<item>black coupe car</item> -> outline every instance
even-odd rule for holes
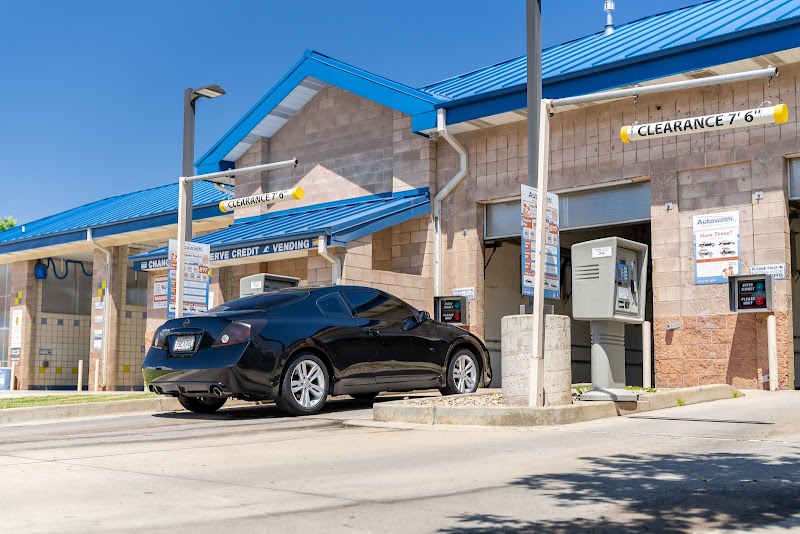
[[[328,396],[346,394],[361,400],[371,400],[382,391],[406,391],[416,389],[439,388],[443,394],[473,393],[480,383],[488,385],[491,379],[488,351],[479,339],[465,330],[432,320],[427,312],[419,311],[387,293],[367,287],[348,286],[291,288],[233,300],[200,315],[168,321],[157,330],[143,364],[144,380],[151,392],[176,396],[184,407],[195,412],[209,413],[218,410],[230,397],[251,401],[273,399],[281,410],[292,415],[314,414],[321,410]]]

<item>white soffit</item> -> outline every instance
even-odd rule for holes
[[[236,161],[260,138],[270,138],[316,95],[326,84],[319,80],[312,77],[307,77],[299,84],[263,119],[222,159],[229,161]]]

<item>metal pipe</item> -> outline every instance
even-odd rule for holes
[[[201,181],[199,180],[208,181],[216,178],[231,177],[237,175],[244,175],[258,172],[281,169],[289,167],[296,167],[299,163],[297,157],[284,161],[251,166],[212,173],[190,176],[181,177],[180,180],[188,182]]]
[[[104,320],[103,329],[102,362],[102,371],[101,376],[102,382],[101,386],[106,386],[106,368],[108,355],[109,335],[109,301],[108,297],[111,287],[112,278],[111,274],[112,262],[112,254],[111,250],[100,245],[94,241],[91,228],[87,228],[87,241],[95,248],[106,254],[106,285],[104,297],[104,309],[103,316]],[[95,381],[95,391],[98,385]]]
[[[778,69],[771,66],[767,68],[739,73],[720,75],[694,80],[671,82],[641,87],[637,86],[630,88],[557,99],[552,100],[552,108],[563,106],[593,103],[612,99],[647,95],[657,93],[728,83],[744,81],[755,79],[772,77],[778,75]]]
[[[332,264],[332,281],[333,285],[341,285],[342,269],[342,262],[340,258],[330,253],[327,247],[327,236],[323,234],[318,237],[318,254]]]
[[[459,170],[451,179],[434,197],[434,296],[441,295],[441,208],[442,202],[468,174],[468,159],[467,151],[447,129],[445,109],[441,108],[437,110],[437,132],[442,137],[455,149],[459,156]]]

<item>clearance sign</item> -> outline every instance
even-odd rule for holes
[[[304,198],[304,189],[298,186],[291,189],[265,193],[253,196],[236,198],[219,202],[219,209],[223,212],[228,212],[239,208],[262,204],[267,204],[279,202],[287,200],[298,200]]]
[[[673,120],[655,123],[625,126],[621,127],[620,138],[624,143],[685,134],[698,133],[742,127],[784,123],[788,121],[789,115],[787,104],[779,104],[779,105],[743,111],[721,113],[699,117]]]

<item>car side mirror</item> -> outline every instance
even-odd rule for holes
[[[425,322],[431,319],[429,312],[425,311],[420,311],[418,315],[418,322],[421,323]]]

